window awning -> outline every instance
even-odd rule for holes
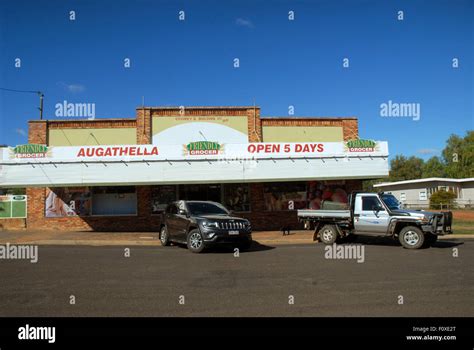
[[[208,144],[155,146],[151,145],[70,147],[54,147],[23,149],[3,148],[0,166],[0,187],[36,187],[112,185],[137,185],[227,182],[255,182],[379,178],[388,176],[388,147],[386,142],[377,142],[375,148],[350,150],[342,143],[312,143],[308,144],[266,144],[262,143],[222,145]]]

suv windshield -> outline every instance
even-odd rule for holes
[[[208,215],[212,214],[217,215],[226,215],[230,213],[224,208],[224,207],[217,204],[205,202],[188,202],[187,204],[189,212],[193,215]]]
[[[385,204],[389,207],[390,210],[395,210],[400,209],[400,204],[397,199],[393,195],[389,194],[385,194],[381,195],[381,198]]]

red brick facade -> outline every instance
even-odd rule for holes
[[[336,118],[320,117],[316,118],[310,117],[306,118],[302,117],[295,118],[261,118],[261,126],[297,126],[301,127],[310,126],[318,126],[339,127],[343,127],[343,137],[345,141],[358,138],[358,125],[357,118],[350,117],[346,118]]]
[[[168,108],[140,107],[136,109],[136,119],[107,119],[76,121],[29,121],[28,143],[48,144],[48,129],[65,128],[125,128],[136,127],[136,140],[138,144],[150,144],[152,137],[152,118],[162,116],[246,116],[248,120],[248,134],[249,142],[262,142],[262,126],[339,126],[343,128],[344,141],[358,137],[357,118],[260,118],[260,107],[194,107],[181,109],[176,107]],[[156,215],[151,215],[151,186],[137,186],[137,216],[117,216],[105,217],[101,216],[45,218],[45,204],[46,188],[27,188],[26,193],[28,197],[28,212],[27,219],[9,219],[0,221],[4,229],[21,228],[61,230],[132,231],[158,231],[160,224],[160,218]],[[299,227],[295,211],[266,211],[264,205],[264,183],[251,183],[250,189],[251,212],[241,215],[251,220],[254,230],[268,230],[279,229],[285,225],[290,225],[293,229]],[[361,189],[361,180],[347,180],[346,185],[347,190]]]

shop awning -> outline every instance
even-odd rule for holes
[[[0,177],[0,187],[36,187],[114,185],[133,185],[256,182],[344,179],[368,179],[388,176],[388,143],[377,141],[367,147],[349,148],[343,143],[303,143],[271,144],[265,143],[220,145],[216,144],[176,145],[161,146],[147,145],[68,147],[37,147],[9,148],[1,148]]]

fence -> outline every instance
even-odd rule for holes
[[[27,195],[2,195],[0,198],[0,219],[17,218],[26,218],[27,214]]]
[[[450,203],[442,203],[436,204],[427,202],[423,203],[415,202],[402,202],[403,208],[412,209],[432,209],[441,210],[464,209],[474,209],[474,201],[468,200],[457,199]]]

